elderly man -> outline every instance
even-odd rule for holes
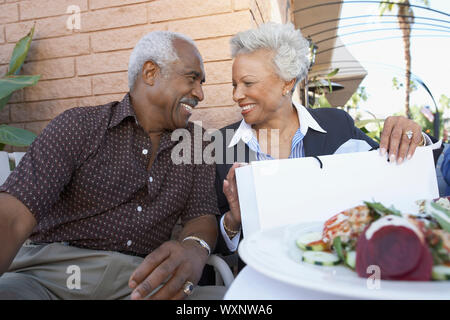
[[[0,189],[0,276],[0,299],[113,299],[130,298],[181,299],[192,293],[201,292],[200,288],[193,288],[200,278],[209,253],[215,246],[217,227],[214,215],[218,214],[214,184],[215,170],[213,165],[188,163],[177,165],[172,158],[172,151],[179,141],[172,141],[171,132],[182,127],[193,133],[194,125],[188,122],[192,110],[203,97],[204,68],[201,56],[193,42],[181,34],[160,31],[150,33],[140,40],[131,55],[129,65],[129,81],[130,91],[121,102],[114,102],[101,106],[77,108],[66,111],[53,120],[35,141],[16,169]],[[180,217],[183,226],[177,240],[170,240],[173,228]],[[208,292],[209,298],[221,298],[214,293]],[[21,245],[29,238],[32,244]]]

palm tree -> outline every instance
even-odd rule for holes
[[[386,10],[391,11],[394,9],[394,6],[397,7],[397,16],[399,27],[402,32],[403,44],[404,44],[405,72],[405,112],[408,118],[411,118],[410,106],[409,102],[410,98],[411,84],[411,60],[410,47],[411,27],[414,22],[414,14],[410,4],[409,0],[393,0],[389,1],[380,1],[380,15],[383,15]],[[421,0],[424,4],[428,6],[428,0]]]

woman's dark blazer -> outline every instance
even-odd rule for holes
[[[313,156],[332,155],[343,144],[350,139],[366,140],[368,144],[374,148],[378,148],[378,143],[373,140],[356,127],[353,120],[349,114],[342,110],[333,108],[321,108],[315,109],[307,108],[310,114],[327,133],[323,133],[309,128],[303,142],[305,157]],[[222,215],[229,210],[229,206],[223,191],[223,182],[233,162],[248,162],[255,159],[254,152],[248,148],[246,144],[241,140],[233,148],[227,148],[230,142],[234,132],[239,128],[240,121],[221,129],[222,137],[224,137],[222,145],[222,155],[216,158],[216,189],[218,202],[218,206]],[[220,232],[220,230],[215,252],[225,255],[232,253],[228,249]],[[442,147],[441,149],[434,150],[435,164],[442,151]],[[239,147],[246,152],[240,152],[242,159],[238,159],[238,154]],[[225,157],[228,152],[228,162]],[[438,141],[432,138],[433,142]]]

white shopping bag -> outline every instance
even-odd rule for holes
[[[421,147],[416,149],[414,156],[400,165],[388,162],[386,157],[380,156],[378,151],[338,154],[318,157],[319,159],[311,157],[296,159],[274,160],[255,162],[236,170],[236,176],[244,236],[247,237],[256,231],[302,222],[323,221],[341,211],[363,203],[363,201],[377,201],[388,207],[392,206],[405,213],[417,213],[416,200],[437,198],[439,193],[432,151],[430,147]]]

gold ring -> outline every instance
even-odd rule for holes
[[[192,294],[194,288],[194,284],[192,282],[188,281],[186,281],[183,287],[183,291],[187,296],[188,294],[188,296]]]

